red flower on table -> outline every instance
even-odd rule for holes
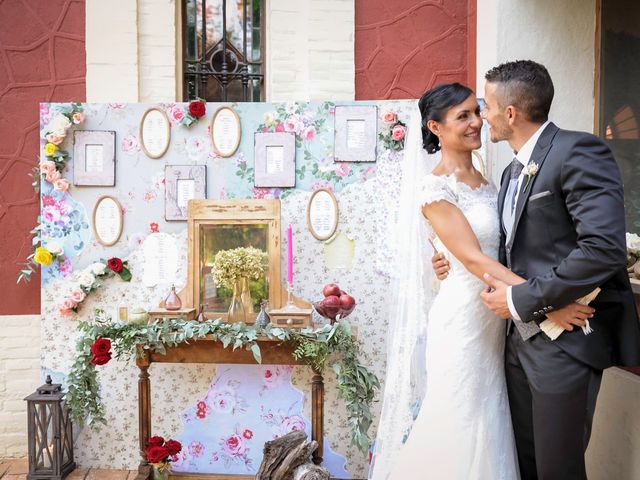
[[[145,452],[147,459],[150,463],[160,463],[165,461],[169,455],[168,449],[163,446],[154,446],[146,449]]]
[[[206,111],[206,107],[204,102],[202,101],[194,101],[189,103],[189,113],[193,116],[197,118],[203,117],[205,115]]]
[[[159,446],[163,446],[165,442],[164,438],[160,436],[154,436],[149,439],[148,443],[148,447]]]
[[[108,259],[107,264],[108,268],[109,268],[116,273],[120,273],[123,269],[123,263],[121,259],[116,257],[111,257],[113,258]]]
[[[178,454],[182,450],[182,446],[181,443],[175,440],[168,440],[164,446],[168,450],[169,454],[169,455],[174,456]]]

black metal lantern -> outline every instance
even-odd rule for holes
[[[61,480],[74,470],[76,466],[73,457],[72,425],[68,409],[64,400],[65,394],[61,391],[61,384],[52,384],[51,377],[47,376],[45,385],[38,388],[36,392],[26,397],[28,413],[28,451],[29,467],[28,480]]]

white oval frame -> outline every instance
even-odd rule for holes
[[[121,205],[117,199],[113,196],[105,195],[98,198],[94,207],[92,218],[93,222],[93,233],[98,242],[104,246],[113,246],[118,242],[121,236],[123,228],[123,223],[124,219]],[[98,212],[104,202],[113,202],[113,209],[117,212],[116,217],[117,226],[111,238],[104,238],[100,232],[100,227],[96,224]]]
[[[309,199],[307,207],[307,222],[308,228],[312,236],[318,240],[325,241],[333,237],[337,229],[339,217],[339,210],[337,200],[334,194],[331,190],[320,188],[322,189],[315,190]],[[332,227],[324,232],[318,232],[312,218],[313,214],[312,210],[316,201],[324,195],[327,195],[331,205],[333,206],[333,219],[328,221]],[[318,195],[322,195],[319,198]]]
[[[236,111],[231,106],[224,106],[217,109],[212,118],[211,123],[210,133],[212,145],[214,152],[221,157],[226,158],[233,156],[240,146],[242,131],[240,118]],[[216,125],[220,125],[220,118],[224,121],[233,121],[235,139],[232,147],[226,150],[222,150],[216,141],[217,130],[216,129]],[[227,116],[225,112],[229,112],[231,115]],[[224,116],[220,116],[222,113]]]
[[[140,138],[140,146],[147,157],[154,159],[161,158],[168,150],[170,143],[171,136],[170,121],[165,111],[158,107],[153,107],[146,110],[140,122],[139,134]],[[165,123],[166,140],[165,138],[163,148],[155,152],[149,151],[148,147],[145,143],[144,131],[145,123],[152,112],[158,112]]]

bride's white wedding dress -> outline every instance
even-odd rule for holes
[[[426,394],[408,438],[394,460],[391,479],[478,480],[514,480],[519,478],[516,452],[509,409],[504,372],[504,353],[506,321],[497,317],[483,305],[479,295],[485,286],[483,282],[473,275],[436,240],[436,245],[440,251],[445,252],[451,264],[451,272],[441,284],[428,315],[426,356],[427,376]],[[474,189],[450,176],[426,175],[423,181],[421,203],[425,204],[441,200],[449,201],[462,211],[477,237],[483,253],[497,259],[500,237],[496,188],[488,184]],[[434,235],[429,225],[429,234]]]

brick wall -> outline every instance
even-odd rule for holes
[[[26,421],[26,402],[22,399],[35,391],[40,384],[40,315],[21,315],[19,316],[0,316],[0,323],[2,330],[0,337],[0,458],[26,456],[26,434],[27,430]]]

